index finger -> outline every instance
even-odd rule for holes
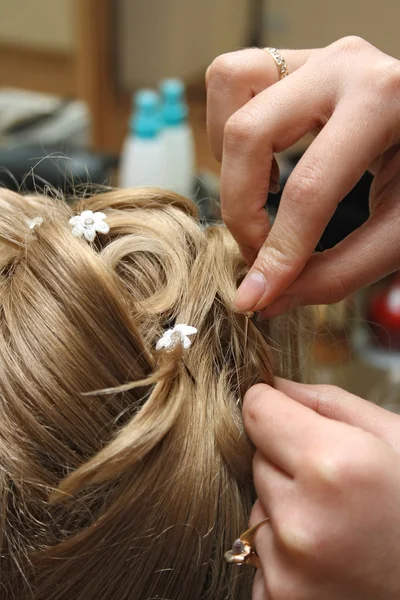
[[[323,435],[323,431],[328,420],[277,390],[265,384],[258,384],[249,389],[245,397],[243,405],[243,417],[246,431],[256,447],[264,456],[268,460],[289,475],[294,476],[303,459],[304,454],[310,453]]]
[[[354,186],[376,157],[385,150],[388,142],[386,116],[377,121],[374,106],[368,106],[363,99],[343,97],[345,101],[339,102],[330,119],[294,169],[285,188],[274,224],[250,272],[239,289],[235,301],[238,310],[262,310],[285,292],[301,273],[313,253],[324,230],[335,211],[338,204]],[[257,213],[252,218],[257,220]]]
[[[273,153],[287,149],[300,139],[308,132],[315,128],[323,117],[321,103],[324,108],[329,94],[322,94],[316,85],[312,86],[303,69],[307,69],[307,64],[288,77],[260,93],[230,118],[225,128],[223,157],[221,173],[221,212],[224,221],[245,256],[258,253],[268,234],[269,222],[265,204],[267,199]],[[251,310],[252,307],[248,299],[242,299],[236,302],[238,310]],[[243,308],[246,303],[248,308]]]
[[[398,431],[400,423],[400,416],[385,409],[373,403],[334,386],[322,385],[313,385],[294,382],[279,378],[275,378],[276,389],[322,416],[331,420],[340,421],[362,429],[386,441],[396,448],[400,446]]]

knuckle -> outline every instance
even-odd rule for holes
[[[276,539],[279,545],[298,560],[304,563],[310,564],[310,561],[314,561],[318,555],[323,544],[323,539],[322,532],[318,531],[314,528],[307,527],[306,523],[300,525],[292,524],[288,519],[284,522],[280,523],[275,532]]]
[[[347,473],[349,464],[348,457],[339,451],[331,452],[320,451],[318,455],[310,460],[308,466],[308,473],[319,488],[338,488],[342,486],[347,477],[348,473]]]
[[[366,433],[356,429],[352,433],[352,438],[347,440],[346,446],[326,450],[322,449],[305,459],[303,465],[303,475],[310,482],[323,494],[341,490],[345,487],[367,484],[371,479],[371,473],[379,472],[381,455],[376,450],[375,444],[371,444]]]
[[[293,176],[288,181],[285,192],[285,198],[289,206],[292,205],[297,214],[300,206],[302,211],[308,208],[315,208],[317,201],[319,190],[321,186],[322,170],[319,166],[317,161],[313,161],[313,165],[302,164],[297,167]]]
[[[236,80],[241,74],[240,66],[235,56],[236,53],[226,53],[217,57],[211,64],[208,69],[208,85],[218,88],[222,88],[231,85],[232,80]]]
[[[369,62],[367,67],[361,69],[355,80],[360,104],[366,119],[379,119],[380,123],[380,144],[377,149],[377,153],[383,152],[397,140],[398,136],[398,129],[394,124],[392,118],[382,118],[383,105],[387,116],[393,114],[397,116],[396,122],[399,124],[398,114],[399,115],[398,105],[400,93],[400,61],[380,53]]]
[[[400,91],[400,61],[385,57],[381,60],[374,62],[365,73],[365,84],[373,89],[374,93],[379,99],[384,98],[389,100],[396,99],[397,101]]]
[[[369,50],[374,47],[361,36],[350,35],[339,39],[331,45],[335,52],[350,53],[359,53]]]
[[[258,138],[259,125],[258,121],[252,113],[242,109],[229,118],[225,125],[224,132],[224,146],[225,150],[238,150],[250,140],[253,142]]]

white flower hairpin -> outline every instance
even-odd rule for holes
[[[28,225],[28,226],[32,231],[36,226],[40,226],[43,222],[43,218],[41,217],[36,217],[32,219],[27,219],[26,221]]]
[[[72,235],[75,237],[84,237],[87,241],[91,242],[95,239],[97,232],[107,234],[110,229],[109,225],[105,222],[107,215],[101,212],[94,212],[90,210],[85,210],[79,215],[70,218],[69,224],[73,226],[72,231]]]
[[[192,342],[189,336],[197,333],[197,328],[184,324],[177,324],[172,328],[167,330],[158,341],[156,345],[156,350],[164,349],[168,351],[175,349],[180,343],[184,349],[188,349],[191,345]]]

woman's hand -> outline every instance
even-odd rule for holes
[[[273,316],[299,304],[331,303],[395,270],[400,269],[400,149],[400,63],[359,38],[349,36],[323,49],[295,51],[282,50],[291,75],[278,82],[278,67],[266,50],[250,49],[221,56],[214,61],[207,72],[208,104],[208,132],[214,155],[222,161],[221,182],[221,201],[223,218],[252,268],[236,295],[237,310],[261,310],[268,306],[265,316]],[[337,205],[370,167],[375,175],[370,201],[371,215],[369,221],[330,251],[312,254]],[[277,184],[278,175],[272,153],[286,150],[310,130],[320,132],[294,170],[285,187],[276,219],[271,229],[264,207],[271,181],[271,190]]]
[[[262,566],[256,577],[252,600],[398,600],[400,593],[400,417],[333,386],[312,386],[277,380],[277,389],[261,384],[250,389],[245,398],[243,410],[246,429],[257,449],[254,461],[255,484],[258,497],[251,519],[251,526],[269,516],[271,521],[256,533],[256,545]]]

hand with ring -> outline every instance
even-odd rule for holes
[[[248,556],[258,559],[261,568],[256,571],[252,600],[398,600],[400,593],[400,417],[368,402],[332,386],[310,386],[277,379],[275,389],[263,384],[254,386],[244,398],[243,413],[246,430],[257,449],[254,461],[254,479],[258,498],[250,520],[250,535],[244,536],[250,548],[246,548]],[[261,525],[251,534],[257,524]]]
[[[221,181],[221,204],[223,219],[238,243],[251,269],[237,293],[236,302],[238,310],[265,310],[265,316],[275,316],[297,305],[336,302],[352,292],[400,268],[400,237],[398,233],[400,217],[400,61],[388,56],[360,38],[350,37],[338,41],[323,49],[299,50],[250,49],[223,55],[214,61],[207,71],[208,106],[207,115],[209,138],[214,155],[222,162]],[[371,216],[367,222],[334,248],[322,253],[314,253],[320,237],[339,203],[369,168],[375,175],[370,197]],[[265,205],[268,191],[276,189],[280,175],[273,154],[286,150],[310,131],[318,134],[295,168],[284,189],[276,219],[271,229]]]

